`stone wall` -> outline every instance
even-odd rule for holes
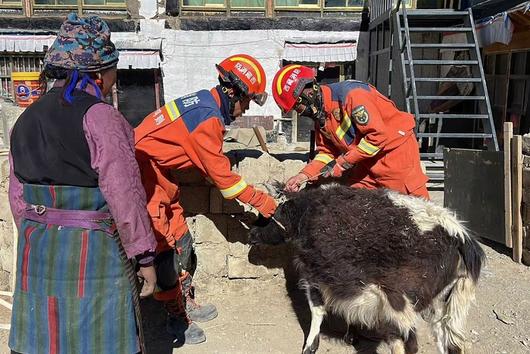
[[[8,150],[2,147],[5,137],[0,132],[0,290],[8,290],[12,279],[13,269],[13,261],[12,257],[13,251],[13,224],[7,195],[9,179],[9,167]],[[11,102],[0,99],[0,116],[2,120],[6,120],[10,129],[23,110],[22,108],[16,106]]]
[[[187,219],[190,230],[194,237],[198,259],[198,265],[196,278],[203,281],[209,278],[250,279],[268,279],[278,276],[283,276],[283,268],[288,260],[286,248],[261,246],[251,248],[247,245],[248,229],[256,216],[256,212],[249,207],[234,200],[227,200],[223,198],[217,188],[208,182],[195,170],[183,173],[175,173],[175,179],[180,181],[182,205],[189,215]],[[247,183],[252,184],[259,188],[264,189],[261,183],[270,182],[274,180],[282,182],[299,171],[305,163],[301,160],[302,154],[298,155],[280,154],[275,156],[285,160],[280,161],[272,155],[262,153],[258,150],[232,150],[227,153],[233,163],[233,170],[242,175]]]
[[[175,172],[173,177],[181,184],[181,202],[186,211],[188,225],[195,240],[198,262],[196,277],[198,281],[207,282],[212,279],[255,279],[266,280],[278,276],[283,276],[283,268],[288,260],[286,248],[261,246],[250,248],[247,244],[248,229],[256,217],[256,212],[249,207],[234,200],[227,200],[223,198],[217,188],[207,181],[194,169],[184,172]],[[255,185],[259,188],[264,189],[260,183],[276,180],[283,182],[301,169],[307,156],[305,152],[282,153],[269,155],[256,149],[248,149],[236,143],[225,143],[225,147],[233,166],[233,170],[242,175],[247,183]],[[7,196],[9,165],[6,150],[0,156],[1,175],[0,186],[0,290],[8,290],[12,271],[13,233],[11,217]]]

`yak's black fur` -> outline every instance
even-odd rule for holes
[[[421,232],[411,216],[409,209],[395,205],[385,190],[373,190],[355,189],[343,186],[333,186],[325,189],[317,188],[300,192],[280,206],[275,214],[275,219],[285,227],[285,231],[274,221],[265,226],[252,228],[250,239],[251,243],[269,243],[276,244],[283,240],[294,243],[295,260],[302,278],[313,284],[324,284],[332,291],[334,298],[347,299],[356,296],[368,284],[376,284],[385,292],[392,307],[400,312],[405,306],[405,294],[418,312],[428,307],[435,296],[460,275],[458,269],[461,259],[474,282],[478,279],[484,256],[483,250],[473,238],[464,243],[458,237],[452,236],[441,226],[437,226],[431,231]]]

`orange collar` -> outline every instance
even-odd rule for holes
[[[220,109],[221,107],[221,97],[220,99],[219,94],[215,87],[211,89],[210,88],[210,92],[214,98],[216,102]]]
[[[332,96],[331,89],[326,85],[321,85],[321,89],[323,102],[323,108],[326,114],[327,115],[331,114],[335,109],[340,108],[339,103],[338,101],[334,101],[332,100]]]

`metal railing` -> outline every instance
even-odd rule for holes
[[[370,22],[380,18],[382,15],[389,19],[391,12],[395,9],[399,9],[400,7],[407,8],[416,8],[416,0],[369,0]]]

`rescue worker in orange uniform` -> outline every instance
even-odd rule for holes
[[[268,219],[276,210],[276,202],[272,197],[247,184],[242,177],[231,171],[231,163],[222,150],[225,125],[243,114],[248,108],[251,100],[262,106],[267,98],[265,73],[260,63],[249,55],[240,54],[229,57],[216,66],[219,74],[219,85],[209,90],[203,90],[175,99],[146,117],[135,130],[136,154],[148,200],[147,206],[157,241],[157,255],[154,262],[159,277],[157,283],[160,291],[154,294],[156,299],[163,301],[168,314],[167,330],[181,343],[195,344],[205,341],[206,337],[196,322],[205,322],[217,317],[217,309],[211,304],[199,306],[194,300],[194,290],[191,284],[191,278],[195,265],[195,257],[192,238],[187,226],[182,207],[179,203],[179,186],[169,178],[170,170],[181,170],[195,168],[212,181],[226,199],[237,199],[252,206]]]
[[[341,177],[344,171],[351,169],[351,187],[373,189],[378,188],[388,188],[399,192],[429,199],[426,183],[429,178],[422,172],[419,155],[419,149],[414,132],[415,122],[413,115],[398,110],[394,103],[380,93],[372,86],[363,82],[352,80],[326,85],[317,84],[313,69],[299,65],[289,65],[282,68],[274,77],[272,90],[275,101],[285,113],[295,109],[299,114],[312,118],[315,122],[315,132],[317,148],[317,155],[301,172],[287,180],[286,191],[296,192],[305,181],[316,180],[319,176],[328,177]]]

